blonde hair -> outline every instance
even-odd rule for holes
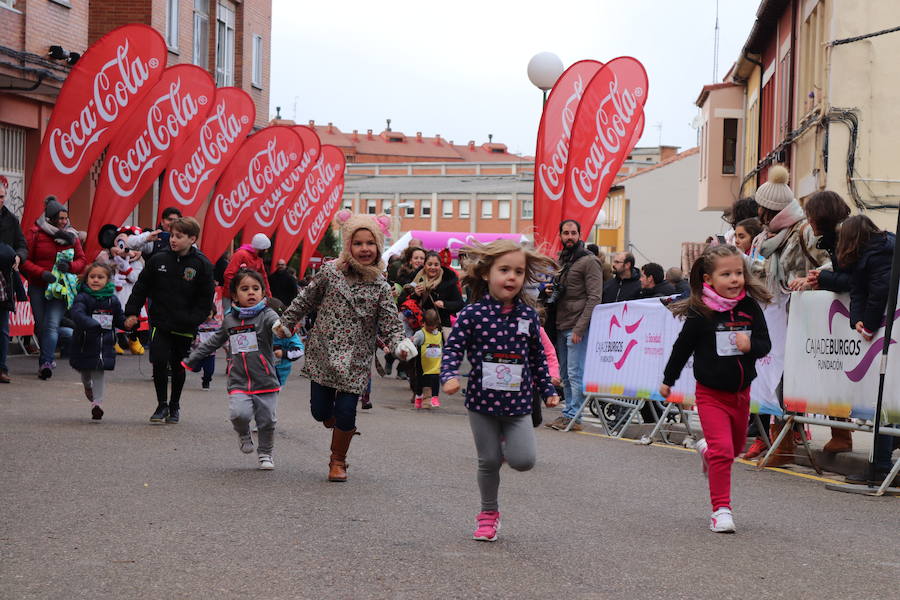
[[[528,297],[524,294],[525,284],[532,282],[537,282],[539,274],[555,271],[557,264],[553,259],[533,249],[508,239],[500,239],[487,244],[475,243],[463,248],[468,260],[467,269],[462,284],[471,290],[470,300],[478,300],[489,292],[487,278],[494,262],[500,257],[511,252],[522,252],[525,256],[525,276],[523,286],[515,298],[523,300]]]

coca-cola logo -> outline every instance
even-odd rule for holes
[[[177,78],[169,84],[167,92],[158,97],[151,105],[146,115],[146,126],[142,133],[136,136],[132,145],[119,155],[110,155],[107,159],[107,174],[113,191],[121,197],[128,197],[134,193],[140,182],[142,175],[153,167],[170,147],[174,139],[178,138],[182,131],[200,112],[199,105],[201,100],[206,104],[206,96],[200,96],[195,99],[191,93],[181,94],[181,79]]]
[[[115,57],[104,64],[94,77],[91,88],[92,94],[75,119],[67,124],[52,129],[49,134],[49,156],[54,166],[60,173],[70,174],[79,169],[86,154],[106,130],[108,125],[116,120],[121,110],[130,104],[150,79],[150,71],[159,65],[153,65],[155,58],[146,63],[141,55],[129,56],[130,46],[127,37],[123,44],[118,46]]]
[[[596,133],[582,165],[573,165],[570,172],[569,181],[574,197],[583,207],[592,208],[602,199],[600,195],[607,186],[608,180],[616,175],[615,162],[623,146],[629,142],[634,129],[626,127],[638,118],[639,111],[638,98],[642,97],[644,89],[637,87],[620,91],[618,77],[614,75],[608,86],[608,93],[601,99],[594,116],[594,122]]]
[[[564,190],[564,175],[569,155],[568,150],[571,137],[571,130],[575,117],[577,107],[584,93],[584,82],[582,77],[579,73],[572,82],[572,90],[565,102],[559,115],[560,121],[561,133],[552,146],[553,150],[549,157],[544,157],[538,166],[538,178],[540,186],[550,200],[557,201],[562,197]]]
[[[229,190],[225,193],[217,192],[213,199],[213,207],[215,216],[221,226],[225,228],[230,228],[234,226],[243,214],[287,168],[291,161],[296,159],[296,154],[292,153],[289,155],[281,149],[276,148],[278,142],[274,139],[269,139],[264,148],[258,152],[248,161],[245,175]]]
[[[319,203],[321,197],[334,180],[338,174],[334,164],[327,162],[319,162],[314,166],[313,170],[305,180],[303,188],[299,195],[297,200],[286,212],[283,219],[283,228],[292,236],[297,234],[314,206]]]
[[[258,224],[264,228],[268,228],[274,225],[281,209],[294,192],[298,183],[304,180],[304,176],[310,165],[316,160],[318,153],[318,148],[311,148],[303,152],[300,164],[291,171],[288,176],[284,178],[280,184],[261,204],[254,214],[254,218]]]
[[[176,201],[185,206],[193,204],[201,187],[209,178],[211,173],[222,163],[222,159],[243,139],[241,135],[243,129],[238,117],[233,114],[226,114],[226,102],[223,100],[215,105],[211,114],[202,125],[199,132],[199,143],[187,162],[182,166],[170,166],[166,179],[169,190]]]
[[[307,237],[311,242],[316,243],[324,233],[324,229],[327,225],[336,207],[342,196],[342,186],[336,186],[330,193],[324,204],[314,218],[309,227]]]

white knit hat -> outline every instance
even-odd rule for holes
[[[776,211],[780,211],[787,207],[794,199],[794,193],[787,184],[789,177],[789,172],[784,166],[776,165],[769,170],[768,177],[768,181],[759,187],[755,193],[755,200],[759,206]]]
[[[267,250],[272,245],[268,237],[261,233],[258,233],[253,236],[251,243],[251,247],[256,250],[259,251]]]

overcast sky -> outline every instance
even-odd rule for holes
[[[485,143],[489,133],[516,153],[533,155],[541,105],[541,93],[527,79],[526,66],[532,55],[545,50],[557,54],[567,66],[580,59],[608,60],[621,55],[632,55],[643,63],[649,74],[649,97],[645,110],[647,124],[640,145],[674,144],[685,149],[696,145],[696,131],[690,125],[698,109],[693,105],[703,85],[721,80],[738,55],[754,21],[759,0],[720,0],[718,80],[713,81],[713,55],[716,0],[560,0],[549,1],[463,0],[447,3],[400,0],[325,2],[273,0],[270,114],[280,105],[282,116],[304,123],[313,118],[318,123],[332,122],[343,131],[384,130],[386,118],[392,118],[391,128],[413,136],[417,130],[428,136],[439,134],[462,145],[469,140]]]

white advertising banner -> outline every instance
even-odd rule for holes
[[[796,293],[792,295],[785,363],[784,396],[786,409],[794,412],[823,414],[833,416],[873,419],[875,411],[884,334],[883,326],[876,334],[872,342],[867,342],[854,330],[850,321],[849,296],[820,291]],[[896,346],[891,346],[883,402],[883,411],[887,422],[900,422],[900,358]],[[896,320],[900,314],[898,310],[894,315],[895,333],[899,333]]]
[[[600,396],[663,400],[658,392],[666,363],[683,324],[657,298],[627,302],[597,305],[593,311],[589,333],[583,380],[585,393]],[[781,410],[773,392],[780,379],[783,366],[786,315],[783,306],[773,305],[765,308],[774,350],[766,357],[757,361],[758,376],[751,390],[751,406],[753,411],[781,415]],[[691,357],[673,388],[669,401],[690,406],[694,404],[696,383],[693,377],[693,359]]]

